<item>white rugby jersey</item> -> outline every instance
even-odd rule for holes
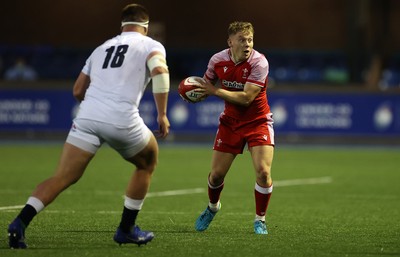
[[[150,53],[156,51],[161,52],[165,58],[166,52],[164,46],[160,43],[152,39],[137,32],[124,32],[119,35],[107,41],[95,49],[87,60],[82,72],[89,76],[91,81],[89,87],[86,92],[84,100],[81,102],[77,118],[89,119],[117,125],[123,127],[128,127],[133,125],[135,120],[139,115],[138,107],[146,87],[150,80],[150,72],[147,67],[146,60]]]

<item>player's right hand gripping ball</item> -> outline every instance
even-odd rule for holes
[[[203,80],[203,78],[195,76],[191,76],[186,78],[181,81],[178,87],[178,92],[184,101],[191,103],[196,103],[201,101],[205,99],[207,97],[203,93],[194,91],[198,88],[198,86],[201,84],[197,81],[199,80]]]

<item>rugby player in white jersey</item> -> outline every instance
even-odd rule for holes
[[[120,244],[131,243],[141,245],[151,241],[154,236],[152,232],[140,230],[135,223],[138,213],[141,209],[151,181],[152,174],[156,166],[158,158],[158,145],[155,136],[163,138],[168,135],[170,124],[166,115],[169,86],[169,75],[166,59],[166,53],[163,45],[147,36],[149,19],[148,11],[143,6],[136,4],[129,4],[122,11],[121,34],[107,41],[95,49],[86,62],[73,87],[73,94],[80,103],[80,108],[71,128],[63,148],[59,163],[54,175],[41,183],[35,189],[24,207],[8,228],[9,244],[10,248],[26,248],[25,237],[25,230],[33,218],[48,205],[64,190],[79,180],[83,174],[87,166],[103,143],[107,143],[125,159],[136,167],[129,182],[126,191],[121,221],[114,236],[114,241]],[[157,119],[160,128],[154,135],[144,123],[139,114],[138,107],[146,87],[152,79],[152,90],[158,114]]]

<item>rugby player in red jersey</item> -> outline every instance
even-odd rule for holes
[[[224,186],[224,179],[237,155],[242,154],[246,144],[250,153],[255,173],[255,186],[254,190],[256,210],[255,211],[254,230],[255,234],[268,234],[265,219],[267,208],[273,188],[271,173],[274,149],[274,139],[273,120],[266,94],[269,68],[268,61],[264,55],[253,49],[254,43],[254,29],[251,23],[234,21],[230,24],[228,30],[228,48],[213,55],[209,61],[207,69],[204,75],[205,82],[199,87],[198,91],[210,96],[213,95],[223,99],[225,103],[225,107],[219,118],[219,125],[214,142],[211,169],[208,178],[208,189],[209,203],[206,209],[196,220],[195,227],[197,231],[205,231],[221,207],[220,196]]]

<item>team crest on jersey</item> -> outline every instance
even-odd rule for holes
[[[224,65],[223,71],[224,69],[224,72],[225,74],[228,68],[225,66]]]
[[[244,68],[242,71],[242,78],[247,78],[248,76],[248,72],[249,72],[247,68]]]

